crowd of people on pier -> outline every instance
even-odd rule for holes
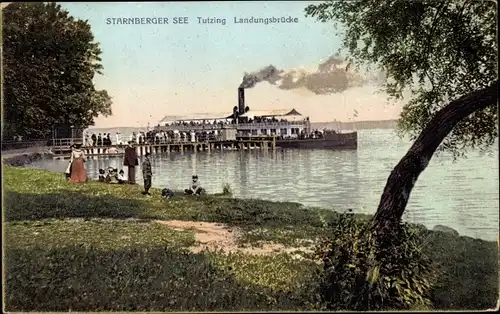
[[[175,121],[171,123],[166,123],[163,125],[167,127],[172,126],[189,126],[212,125],[227,125],[236,124],[236,120],[231,118],[227,119],[219,120],[205,120],[183,121]],[[272,117],[253,117],[255,118],[240,117],[241,123],[272,123],[285,122],[289,122],[288,120],[283,118],[279,119]],[[161,128],[161,126],[157,124],[157,128]],[[303,121],[307,121],[306,117]]]
[[[129,141],[125,150],[123,165],[128,169],[127,178],[125,178],[125,172],[122,168],[119,172],[117,168],[108,167],[107,171],[103,169],[98,169],[98,181],[103,183],[116,184],[136,184],[136,168],[139,164],[139,158],[132,141]],[[85,167],[85,163],[87,159],[83,150],[81,150],[81,144],[75,144],[71,146],[71,153],[69,163],[65,172],[65,176],[70,182],[79,183],[83,183],[89,181]],[[151,195],[149,191],[151,189],[153,172],[149,152],[145,154],[141,167],[144,184],[144,188],[143,195]],[[205,192],[198,180],[198,175],[193,175],[188,188],[184,190],[184,194],[199,196]],[[173,191],[168,188],[163,188],[161,195],[164,198],[169,198],[174,195]]]
[[[92,136],[86,135],[84,143],[86,147],[109,147],[113,145],[124,146],[126,142],[130,141],[136,144],[143,145],[158,145],[178,143],[214,141],[220,140],[220,137],[215,130],[207,131],[206,130],[200,131],[189,130],[185,132],[169,130],[167,131],[158,131],[134,132],[124,144],[124,140],[119,132],[116,133],[116,139],[114,143],[111,140],[110,134],[108,133],[104,136],[92,134]],[[324,134],[322,131],[314,130],[308,134],[302,129],[298,134],[294,134],[285,136],[281,135],[277,135],[278,140],[290,138],[304,139],[311,138],[323,138]],[[277,134],[271,133],[272,136]],[[242,133],[241,135],[246,135]]]
[[[104,146],[104,147],[108,146],[108,147],[112,145],[111,137],[111,133],[98,133],[98,135],[97,136],[94,132],[90,136],[87,132],[85,135],[84,144],[86,147],[95,146]]]
[[[116,132],[113,141],[110,133],[85,133],[84,138],[84,147],[108,147],[114,145],[125,145],[129,141],[140,145],[145,144],[150,144],[157,145],[173,143],[203,141],[214,141],[219,139],[216,130],[208,128],[207,130],[185,129],[191,127],[222,125],[227,125],[236,123],[234,119],[224,119],[220,120],[206,120],[184,121],[177,121],[170,123],[166,123],[162,126],[158,124],[153,130],[134,132],[128,137],[124,137],[120,132]],[[245,117],[240,117],[241,123],[277,123],[290,122],[283,118],[279,119],[275,117],[255,117],[251,118]],[[321,136],[317,131],[313,134],[296,134],[301,138],[316,137]],[[170,128],[176,126],[183,127],[182,130],[174,130]],[[307,116],[303,121],[309,121]]]
[[[111,141],[110,132],[104,136],[100,133],[96,136],[95,132],[91,136],[85,133],[84,144],[85,147],[109,147],[113,145],[119,145],[117,146],[125,145],[129,141],[141,145],[145,144],[158,145],[172,143],[186,142],[203,141],[214,141],[218,139],[218,137],[215,131],[196,131],[190,130],[185,132],[181,132],[170,130],[166,131],[161,131],[133,132],[131,136],[126,140],[119,132],[116,132],[115,141]]]

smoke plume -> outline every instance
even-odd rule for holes
[[[331,56],[325,61],[318,65],[317,69],[313,72],[302,69],[297,69],[286,71],[277,69],[274,65],[270,65],[256,72],[250,73],[245,73],[240,87],[245,88],[253,88],[256,84],[266,81],[284,90],[288,90],[304,88],[318,95],[321,95],[342,92],[352,87],[362,86],[380,80],[377,76],[369,78],[360,74],[355,67],[337,56]]]
[[[242,88],[253,88],[258,83],[263,81],[267,81],[273,84],[280,79],[280,72],[277,68],[272,65],[270,65],[258,71],[251,73],[245,73],[242,82],[239,87]]]

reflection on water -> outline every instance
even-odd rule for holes
[[[374,213],[390,171],[410,146],[409,142],[397,138],[392,130],[366,130],[359,133],[359,147],[357,151],[294,150],[226,152],[176,153],[152,156],[153,186],[183,189],[188,186],[192,174],[198,174],[200,181],[209,193],[220,192],[224,183],[229,183],[234,193],[238,197],[300,202],[307,205],[343,210],[351,208],[356,212]],[[482,155],[476,152],[469,153],[467,158],[453,163],[450,155],[435,156],[415,185],[404,217],[408,221],[421,223],[430,228],[440,223],[456,229],[460,234],[494,240],[498,230],[499,214],[498,191],[498,152],[495,146],[494,152]],[[100,158],[87,161],[89,177],[97,178],[98,169],[110,166],[122,169],[122,158]],[[64,172],[68,161],[39,161],[29,166]],[[137,180],[142,178],[138,170]]]

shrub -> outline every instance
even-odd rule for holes
[[[436,265],[423,253],[424,238],[420,230],[402,223],[396,230],[392,230],[388,237],[389,241],[382,246],[375,246],[370,232],[365,232],[370,222],[355,219],[353,213],[344,213],[339,216],[334,223],[330,224],[331,232],[331,237],[321,242],[316,249],[316,257],[322,257],[324,265],[320,293],[329,310],[387,310],[422,309],[430,305],[429,297],[431,289],[436,284],[438,272]]]

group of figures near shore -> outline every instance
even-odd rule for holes
[[[136,167],[140,165],[137,153],[130,140],[125,150],[123,165],[128,169],[127,178],[125,180],[125,173],[123,169],[120,170],[109,167],[107,175],[104,169],[99,169],[99,181],[104,183],[131,184],[136,184]],[[81,144],[75,144],[70,148],[72,149],[69,163],[65,173],[66,177],[70,182],[79,183],[84,183],[88,181],[88,177],[85,167],[85,163],[87,159],[85,154],[81,149]],[[141,166],[144,183],[144,188],[143,195],[151,195],[149,191],[152,185],[152,179],[153,175],[150,157],[150,153],[146,153]],[[188,188],[184,190],[184,194],[199,196],[205,192],[198,180],[198,176],[194,173]],[[168,198],[174,195],[173,191],[167,187],[162,190],[162,197]]]

